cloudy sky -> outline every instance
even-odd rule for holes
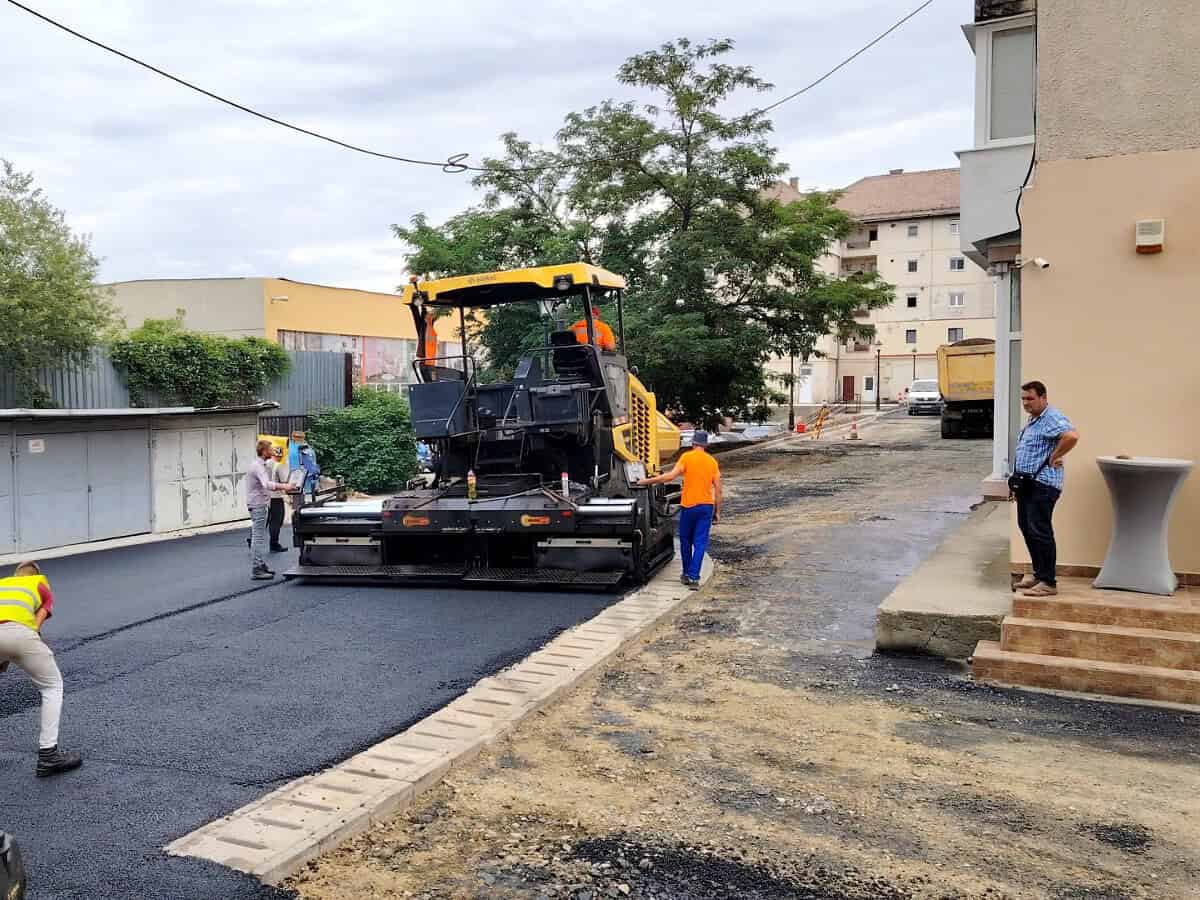
[[[475,161],[497,151],[497,134],[512,129],[533,140],[550,140],[566,112],[609,98],[637,98],[613,79],[626,57],[678,36],[736,39],[735,62],[752,65],[783,96],[810,81],[917,5],[917,0],[741,0],[703,4],[680,0],[441,0],[437,3],[408,0],[195,0],[184,5],[158,0],[22,0],[91,36],[214,91],[307,127],[390,153],[436,159],[467,151]],[[468,178],[366,157],[307,138],[229,109],[63,33],[0,0],[0,155],[35,176],[75,228],[91,233],[105,280],[230,275],[275,275],[334,285],[391,291],[403,278],[404,246],[390,235],[390,225],[424,211],[436,222],[478,200]],[[950,167],[971,139],[973,58],[958,26],[970,18],[972,0],[939,1],[823,85],[775,111],[775,144],[804,187],[836,187],[888,169]],[[745,96],[744,106],[766,105],[767,99]]]

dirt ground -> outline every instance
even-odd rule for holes
[[[1200,716],[987,688],[946,662],[874,656],[870,640],[874,607],[967,513],[988,468],[989,444],[939,441],[935,423],[890,416],[866,431],[859,444],[787,444],[727,458],[728,514],[716,534],[717,576],[678,616],[557,705],[537,715],[402,814],[311,866],[288,883],[305,900],[387,897],[713,900],[717,898],[842,900],[1052,898],[1056,900],[1159,900],[1200,897]]]

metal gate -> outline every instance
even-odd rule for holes
[[[87,460],[90,502],[89,519],[89,540],[97,540],[148,532],[151,526],[151,503],[149,435],[146,429],[88,433]]]
[[[24,434],[16,436],[16,546],[22,550],[33,550],[141,533],[150,531],[150,495],[148,430],[144,429],[67,433]]]
[[[83,433],[17,435],[16,458],[18,543],[20,550],[33,550],[88,541],[89,500],[87,460],[87,435]]]
[[[257,430],[254,425],[155,430],[153,438],[154,508],[154,531],[164,532],[238,520],[246,518],[244,482],[245,472],[253,456]]]
[[[14,470],[13,443],[12,435],[0,434],[0,553],[10,553],[16,551],[15,526]]]

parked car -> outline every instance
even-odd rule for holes
[[[943,408],[943,402],[937,379],[920,379],[912,382],[908,392],[907,404],[909,415],[928,414],[940,416]]]
[[[26,900],[26,875],[20,851],[14,838],[6,832],[0,831],[0,899],[5,900]]]
[[[780,423],[766,423],[762,424],[754,425],[749,426],[742,431],[742,436],[747,439],[754,441],[761,440],[784,433],[786,429],[784,425]]]

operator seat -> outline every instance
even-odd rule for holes
[[[551,334],[551,340],[554,368],[560,381],[592,381],[600,374],[596,371],[595,354],[590,346],[578,343],[574,331],[556,331]]]

